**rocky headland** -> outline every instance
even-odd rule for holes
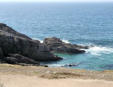
[[[69,53],[75,53],[73,54],[83,53],[86,51],[82,49],[88,49],[88,47],[86,46],[81,46],[74,44],[66,43],[61,40],[60,39],[55,37],[49,38],[45,38],[43,42],[44,43],[40,43],[40,41],[38,40],[34,40],[31,38],[23,34],[16,31],[10,27],[5,24],[1,23],[0,24],[0,61],[1,63],[18,64],[23,65],[21,64],[26,64],[39,65],[39,62],[42,61],[55,61],[63,59],[64,58],[59,57],[53,54],[55,53],[52,52]]]

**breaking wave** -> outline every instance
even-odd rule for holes
[[[108,54],[113,53],[113,48],[109,47],[105,47],[96,45],[90,43],[88,44],[84,44],[86,45],[80,44],[79,45],[85,46],[89,46],[89,49],[85,49],[86,53],[90,53],[91,55],[95,55],[100,56],[102,54]],[[43,43],[43,40],[41,40],[37,38],[33,38],[31,39],[38,40],[42,43]],[[63,39],[62,41],[66,43],[71,43],[67,40]]]
[[[34,40],[39,40],[41,44],[42,42],[43,44],[43,40],[41,40],[38,38],[31,38]]]
[[[100,56],[102,54],[108,54],[113,53],[113,48],[107,47],[98,46],[94,45],[95,46],[88,47],[90,48],[86,50],[86,53],[89,53],[93,55],[97,55]]]
[[[67,40],[63,39],[62,41],[66,43],[71,43]]]

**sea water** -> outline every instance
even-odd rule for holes
[[[113,3],[0,3],[0,21],[1,23],[5,23],[10,26],[17,31],[25,34],[34,39],[38,39],[42,42],[43,39],[47,37],[56,37],[61,38],[64,42],[68,43],[86,45],[92,45],[94,46],[89,49],[88,48],[84,54],[77,54],[73,55],[69,54],[55,54],[62,57],[65,59],[55,62],[47,62],[48,65],[57,67],[66,65],[70,64],[74,64],[77,65],[70,68],[74,68],[77,69],[98,70],[113,70]]]

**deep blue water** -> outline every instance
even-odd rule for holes
[[[54,36],[60,38],[65,41],[72,43],[80,44],[85,45],[92,45],[96,46],[87,50],[85,54],[74,55],[62,54],[56,54],[64,58],[64,60],[58,62],[46,63],[52,66],[61,66],[67,64],[76,64],[78,65],[71,68],[75,68],[93,70],[113,70],[113,3],[0,3],[0,22],[5,23],[10,26],[14,28],[14,29],[31,37],[37,39],[42,40],[46,37],[52,37]]]

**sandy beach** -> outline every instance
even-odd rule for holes
[[[31,76],[19,75],[3,75],[1,76],[0,77],[1,81],[2,81],[3,84],[4,82],[4,87],[113,87],[113,82],[109,81],[99,80],[92,80],[88,79],[90,80],[75,79],[69,79],[71,78],[65,79],[47,79],[39,78],[35,76]]]
[[[93,71],[79,70],[73,69],[61,68],[54,68],[38,66],[24,66],[16,65],[4,64],[0,64],[0,83],[3,85],[0,87],[113,87],[113,71]]]

